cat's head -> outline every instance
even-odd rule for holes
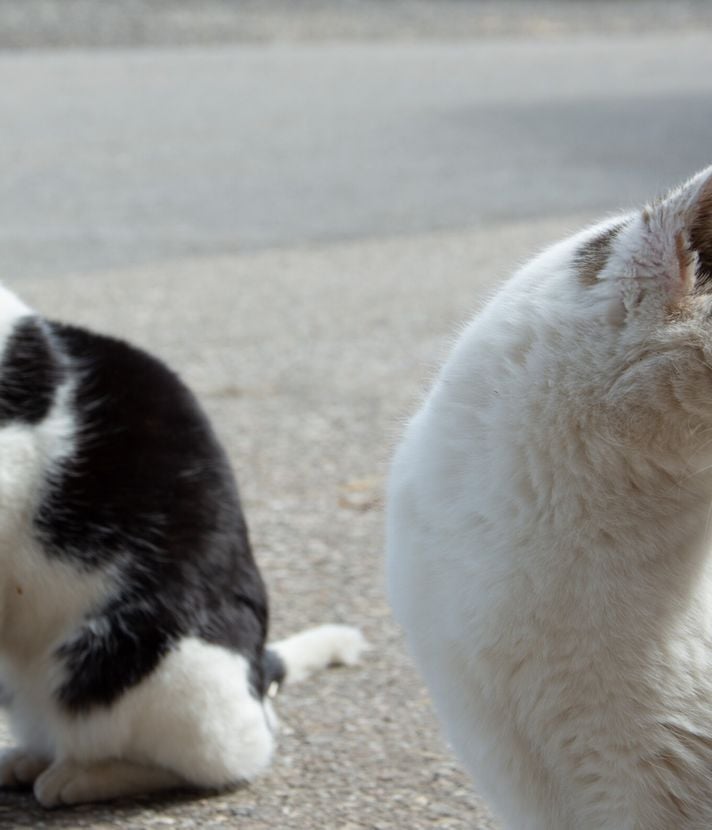
[[[620,298],[622,315],[632,324],[637,320],[645,329],[684,318],[688,320],[707,307],[712,288],[712,166],[667,195],[635,212],[611,221],[590,236],[575,251],[574,264],[584,288],[609,287]]]
[[[567,282],[549,282],[548,291],[565,289],[572,314],[563,348],[579,355],[582,392],[587,406],[600,406],[608,425],[615,424],[617,432],[647,439],[672,437],[675,432],[683,443],[691,434],[712,426],[712,166],[665,196],[634,212],[609,220],[586,231],[552,250],[557,271]]]

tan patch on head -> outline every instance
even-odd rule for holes
[[[679,232],[676,236],[675,240],[676,246],[676,251],[681,277],[684,277],[687,270],[693,263],[693,255],[682,232]]]
[[[587,241],[576,253],[574,257],[574,264],[578,274],[580,282],[586,287],[590,287],[596,284],[600,273],[606,265],[611,252],[613,241],[626,223],[621,223],[608,228],[599,235]]]

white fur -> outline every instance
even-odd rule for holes
[[[36,671],[16,671],[9,680],[15,694],[10,712],[23,749],[10,751],[0,762],[0,785],[11,786],[34,781],[35,796],[46,807],[104,799],[183,784],[216,789],[251,780],[267,768],[273,753],[276,721],[269,701],[256,701],[249,687],[249,666],[242,656],[193,638],[185,638],[168,654],[152,674],[110,706],[75,715],[67,714],[57,703],[47,682],[49,660],[45,660]],[[275,644],[275,649],[285,659],[289,679],[300,680],[316,669],[338,662],[353,664],[365,645],[359,632],[346,626],[322,626]]]
[[[271,644],[270,648],[277,653],[285,663],[287,680],[291,682],[298,682],[308,677],[316,671],[332,665],[355,665],[366,648],[366,641],[359,630],[350,626],[329,624],[309,629],[285,639]]]
[[[709,209],[712,167],[664,200],[628,217],[595,284],[585,284],[577,273],[576,252],[621,217],[588,230],[540,255],[505,284],[465,329],[421,409],[408,426],[393,463],[388,500],[388,576],[391,599],[450,741],[510,830],[697,830],[712,827],[712,563],[708,553],[712,490],[712,294],[693,292],[695,257],[681,259],[693,222]]]
[[[14,294],[3,286],[0,286],[0,344],[3,349],[18,320],[33,314],[32,310]]]
[[[76,804],[88,801],[101,801],[126,796],[179,787],[184,782],[168,770],[114,759],[91,764],[83,764],[68,760],[42,767],[25,761],[25,767],[19,767],[18,783],[27,783],[34,780],[34,791],[40,803],[47,807]]]
[[[192,638],[186,638],[164,658],[158,669],[145,680],[125,693],[114,705],[74,716],[65,714],[48,694],[42,707],[33,707],[33,718],[43,720],[44,734],[51,737],[53,766],[66,768],[59,783],[48,788],[46,774],[36,782],[35,793],[44,806],[56,806],[67,786],[67,770],[72,769],[79,775],[108,761],[120,761],[147,769],[165,770],[171,774],[168,780],[210,788],[221,788],[254,778],[268,766],[274,745],[269,711],[249,691],[247,662],[241,656]],[[93,800],[103,797],[99,790],[86,798]],[[145,778],[143,789],[152,789],[149,778]],[[42,757],[42,747],[35,754]]]
[[[11,786],[32,780],[37,798],[46,807],[103,799],[186,784],[217,789],[250,780],[267,768],[273,753],[276,721],[269,701],[256,701],[249,687],[249,667],[244,657],[193,638],[184,638],[147,679],[125,693],[114,705],[72,717],[59,708],[42,676],[28,677],[26,687],[14,677],[15,701],[10,709],[15,725],[20,727],[24,751],[11,751],[0,764],[0,784]],[[296,635],[272,646],[285,660],[288,678],[295,681],[333,663],[354,664],[366,644],[358,631],[347,626],[325,625]]]
[[[33,786],[38,800],[47,807],[108,798],[183,784],[218,789],[252,779],[267,768],[273,753],[276,721],[269,701],[256,701],[249,687],[249,667],[244,657],[193,638],[185,638],[168,654],[152,674],[110,706],[71,716],[62,710],[51,693],[47,660],[35,672],[15,672],[10,680],[15,696],[10,712],[24,751],[11,751],[0,764],[0,784],[10,786],[38,777]],[[358,631],[324,626],[325,631],[312,630],[276,645],[279,652],[285,656],[289,679],[299,680],[311,671],[334,662],[352,662],[356,659]]]

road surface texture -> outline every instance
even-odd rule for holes
[[[0,270],[8,284],[46,314],[128,338],[162,356],[183,374],[207,407],[238,471],[255,548],[271,592],[275,638],[325,620],[360,624],[373,646],[361,667],[331,671],[283,692],[277,702],[283,730],[275,765],[259,782],[233,793],[200,798],[188,794],[43,813],[27,794],[0,793],[0,828],[224,828],[306,830],[486,830],[496,827],[440,737],[430,706],[389,614],[383,587],[383,485],[387,462],[403,418],[412,410],[458,327],[492,287],[527,255],[593,216],[657,193],[711,160],[712,53],[704,4],[608,3],[383,3],[306,4],[300,17],[285,3],[207,3],[201,18],[185,3],[106,3],[96,15],[90,2],[0,2],[0,165]],[[506,4],[511,20],[496,17]],[[106,23],[120,6],[120,22]]]

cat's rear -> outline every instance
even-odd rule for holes
[[[39,801],[49,807],[180,786],[223,788],[252,778],[267,767],[273,753],[275,722],[269,699],[284,679],[296,680],[331,663],[354,663],[364,646],[360,632],[347,626],[321,626],[267,647],[268,611],[266,591],[252,554],[233,473],[214,432],[192,394],[162,362],[124,342],[39,318],[4,289],[0,291],[0,677],[19,747],[0,758],[0,786],[33,785]]]
[[[698,830],[712,826],[712,574],[708,553],[712,482],[712,167],[667,197],[637,212],[606,220],[540,255],[504,284],[464,331],[421,409],[409,425],[393,463],[388,502],[388,576],[393,607],[429,687],[449,739],[508,829],[521,830]]]

